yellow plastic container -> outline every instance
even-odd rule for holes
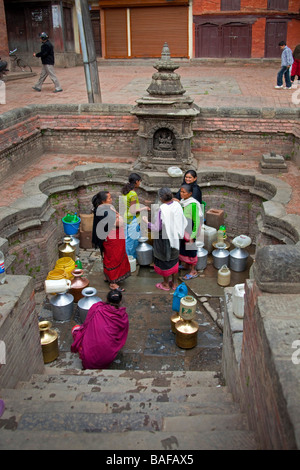
[[[56,280],[63,279],[67,278],[67,274],[65,273],[64,269],[55,269],[51,271],[50,270],[47,276],[47,280]]]
[[[75,268],[75,262],[72,258],[68,257],[62,257],[57,260],[55,267],[55,269],[63,269],[68,279],[72,280],[74,277],[72,274],[72,272]]]

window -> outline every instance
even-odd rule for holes
[[[268,0],[268,4],[267,6],[268,10],[269,10],[288,11],[289,3],[289,1],[287,0]]]
[[[221,11],[225,11],[240,10],[240,0],[221,0]]]

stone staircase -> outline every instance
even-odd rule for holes
[[[222,385],[216,373],[205,371],[163,371],[115,370],[85,371],[74,368],[56,368],[51,365],[46,367],[44,375],[35,375],[29,382],[20,382],[15,389],[4,389],[0,391],[0,396],[5,402],[5,411],[0,420],[0,450],[6,450],[136,450],[230,450],[253,450],[258,449],[253,433],[249,431],[246,418],[240,411],[226,387]]]

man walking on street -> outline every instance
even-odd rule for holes
[[[278,45],[282,51],[281,58],[281,68],[278,73],[277,78],[277,84],[274,88],[279,89],[283,88],[286,89],[291,89],[292,85],[291,83],[290,72],[290,68],[292,65],[294,61],[293,56],[293,54],[290,48],[286,45],[285,41],[281,41]],[[283,87],[283,76],[285,77],[285,81],[286,85],[287,86]]]
[[[54,50],[53,46],[49,40],[48,36],[44,31],[40,35],[41,43],[42,41],[41,50],[39,53],[33,53],[33,56],[41,58],[42,64],[42,70],[38,81],[33,88],[36,91],[41,92],[42,86],[48,75],[53,82],[55,87],[54,93],[63,91],[57,78],[54,69]]]

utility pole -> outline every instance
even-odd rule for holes
[[[88,99],[88,103],[101,103],[101,96],[100,85],[97,61],[91,21],[88,3],[87,0],[75,0],[80,36],[81,45],[85,74]]]

